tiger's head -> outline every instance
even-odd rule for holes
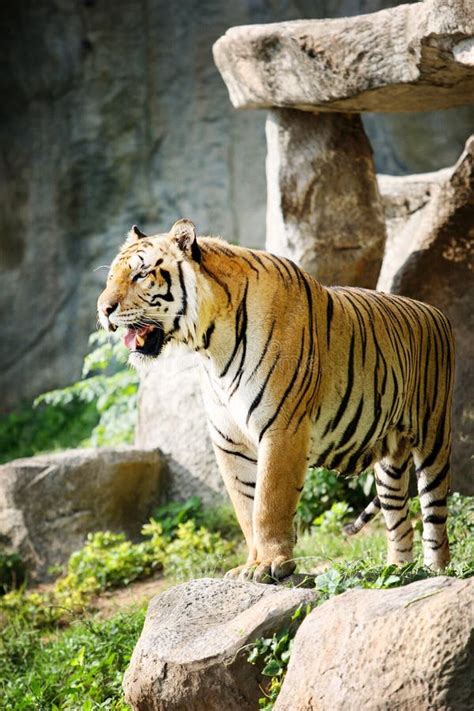
[[[164,345],[172,341],[192,344],[196,332],[198,309],[196,278],[201,258],[194,225],[190,220],[182,219],[175,223],[169,233],[147,236],[134,225],[130,231],[127,239],[110,267],[106,287],[98,299],[98,314],[100,323],[105,330],[114,331],[119,327],[125,327],[124,342],[131,352],[130,360],[133,365],[139,365],[158,356]]]

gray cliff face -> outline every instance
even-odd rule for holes
[[[265,225],[265,161],[264,112],[235,112],[212,60],[211,45],[229,26],[312,17],[351,15],[391,6],[394,2],[364,0],[316,3],[311,0],[235,2],[186,0],[135,2],[124,0],[58,0],[54,3],[5,0],[0,10],[0,25],[6,64],[0,76],[1,107],[0,140],[0,261],[1,295],[0,386],[3,411],[44,390],[66,384],[78,377],[88,335],[95,327],[95,302],[104,282],[105,269],[93,270],[109,263],[126,231],[134,221],[146,230],[166,229],[177,217],[191,217],[203,232],[221,233],[229,239],[253,246],[263,245]],[[385,172],[403,173],[440,168],[456,161],[472,123],[472,110],[460,109],[435,115],[369,116],[365,122],[375,150],[377,168]]]

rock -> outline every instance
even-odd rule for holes
[[[385,222],[377,184],[370,145],[364,131],[360,117],[356,115],[330,113],[317,115],[289,109],[278,109],[270,112],[267,122],[267,250],[289,257],[324,284],[341,284],[375,288],[385,246]]]
[[[184,501],[192,496],[197,496],[207,504],[214,504],[224,496],[225,488],[219,471],[209,435],[200,382],[200,367],[195,353],[179,352],[175,349],[162,356],[142,380],[139,393],[139,412],[136,442],[137,447],[160,448],[166,457],[169,474],[165,493],[168,499]]]
[[[121,447],[114,449],[79,449],[15,460],[0,467],[0,545],[9,552],[18,552],[34,577],[41,579],[47,578],[48,567],[66,562],[71,553],[82,546],[89,532],[104,530],[126,533],[129,537],[136,537],[160,500],[165,468],[160,452]]]
[[[473,312],[474,294],[474,136],[467,141],[465,150],[454,167],[444,175],[443,179],[434,184],[432,195],[423,208],[417,211],[393,236],[384,260],[377,288],[383,291],[398,293],[433,304],[447,314],[453,326],[456,342],[456,373],[453,412],[453,488],[467,494],[474,494],[474,480],[472,476],[472,463],[474,456],[474,411],[471,392],[474,386],[474,372],[472,366],[474,351],[472,336],[474,328]]]
[[[451,167],[432,172],[402,176],[378,174],[377,181],[381,197],[387,232],[387,238],[385,248],[386,255],[390,252],[389,256],[385,261],[384,268],[390,267],[396,257],[392,249],[399,249],[399,241],[395,239],[410,218],[428,203],[438,185],[451,175],[453,168]],[[383,279],[381,273],[379,279]]]
[[[228,88],[231,101],[236,108],[259,108],[280,107],[313,110],[356,112],[425,111],[474,103],[474,64],[472,44],[474,36],[474,18],[471,0],[427,0],[422,3],[406,4],[375,13],[350,18],[289,22],[231,28],[213,46],[214,59]]]
[[[348,709],[399,709],[405,711],[426,711],[433,709],[471,710],[474,691],[474,654],[473,641],[474,579],[461,580],[443,577],[419,581],[403,587],[387,590],[352,590],[330,600],[309,614],[296,634],[287,674],[275,706],[275,711],[342,711]]]
[[[143,631],[134,651],[123,681],[126,701],[137,711],[211,711],[221,709],[228,711],[254,711],[258,706],[258,699],[262,694],[260,687],[260,670],[246,661],[249,651],[245,646],[260,636],[269,636],[291,623],[291,616],[298,606],[313,602],[315,594],[309,591],[227,580],[201,579],[182,584],[155,597],[150,603]]]

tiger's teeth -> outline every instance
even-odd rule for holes
[[[136,335],[136,342],[139,347],[143,347],[145,340],[142,336]]]

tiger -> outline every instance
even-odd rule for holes
[[[433,306],[400,296],[356,287],[324,286],[286,257],[231,244],[218,237],[198,236],[191,220],[180,219],[167,232],[147,236],[135,225],[112,263],[104,290],[98,300],[98,317],[103,328],[113,331],[122,326],[131,364],[139,369],[148,367],[171,343],[194,351],[199,362],[205,411],[215,457],[248,548],[247,561],[226,573],[231,577],[258,582],[278,581],[291,575],[296,568],[294,518],[308,467],[323,467],[351,476],[373,467],[377,497],[386,527],[388,564],[401,565],[413,559],[413,529],[409,515],[409,475],[414,462],[423,523],[422,541],[424,565],[441,571],[450,560],[446,521],[450,477],[451,417],[454,365],[454,340],[449,320]]]

